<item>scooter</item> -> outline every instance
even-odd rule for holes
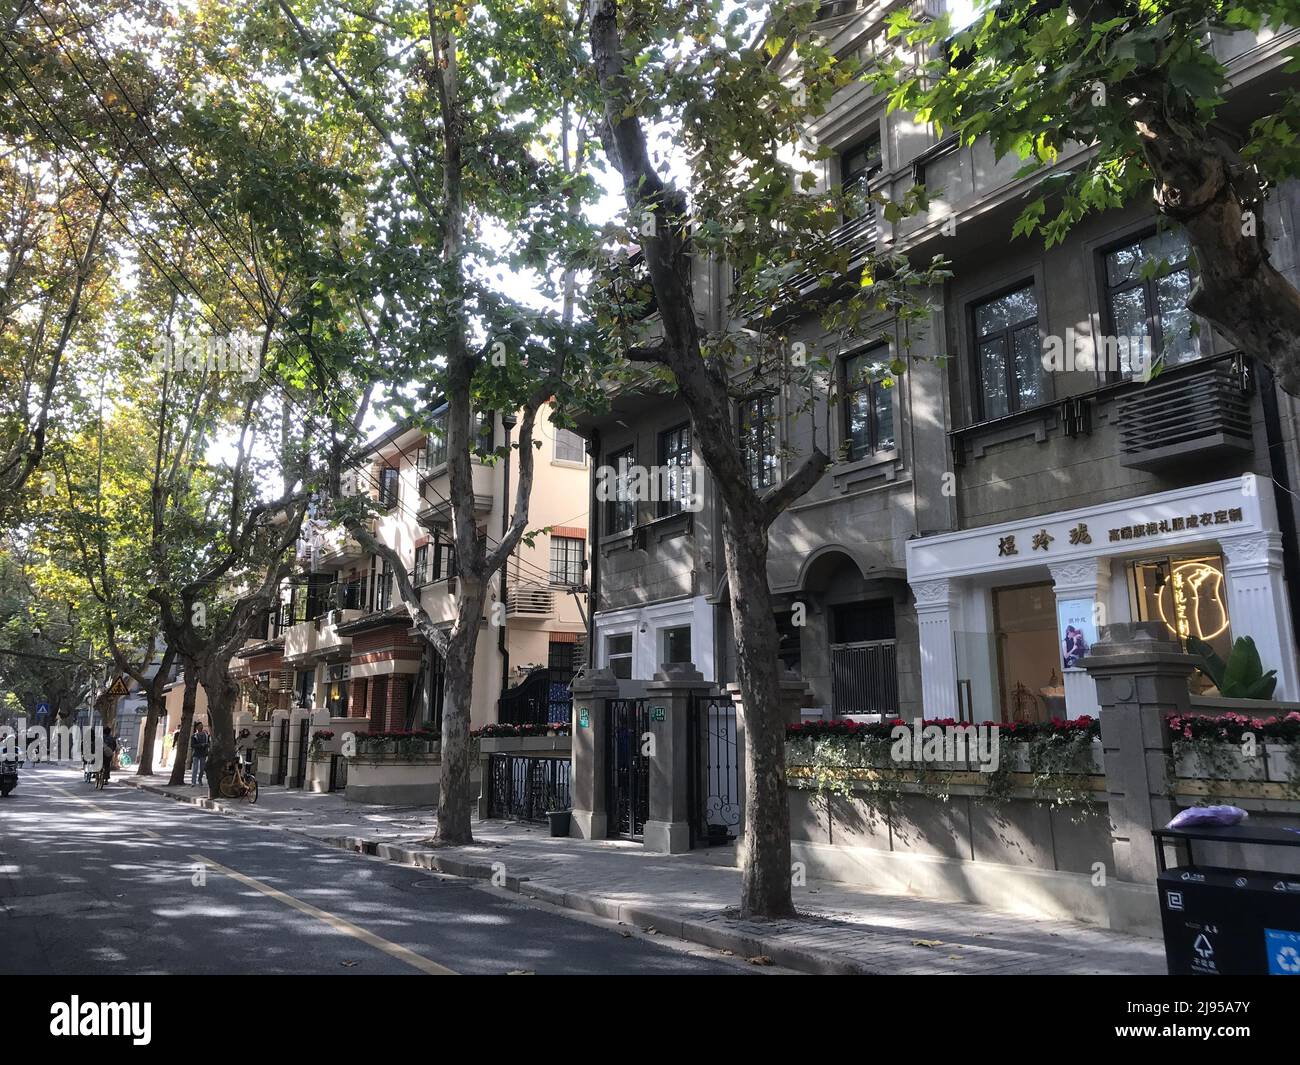
[[[0,756],[0,797],[7,797],[18,784],[18,770],[23,761],[20,757],[12,757]]]

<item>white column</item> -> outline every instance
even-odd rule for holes
[[[1111,575],[1109,559],[1091,558],[1058,563],[1049,565],[1057,603],[1066,600],[1091,600],[1094,631],[1090,638],[1097,639],[1101,627],[1110,623],[1107,608]],[[1085,715],[1096,717],[1100,711],[1095,681],[1087,671],[1081,668],[1062,669],[1067,717],[1074,718]],[[1063,650],[1062,643],[1064,634],[1060,632],[1058,623],[1058,655]]]
[[[1292,620],[1286,601],[1280,533],[1266,532],[1245,536],[1219,539],[1224,554],[1229,600],[1229,618],[1233,637],[1250,636],[1256,645],[1265,670],[1277,669],[1278,682],[1273,698],[1280,700],[1300,700],[1300,680],[1298,676]]]
[[[911,582],[917,613],[922,681],[923,710],[925,717],[958,717],[957,667],[953,614],[956,603],[956,589],[949,579]]]

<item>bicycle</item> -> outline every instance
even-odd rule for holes
[[[118,762],[119,768],[126,769],[130,768],[134,763],[130,753],[126,751],[122,751],[118,757]]]
[[[109,781],[110,773],[110,763],[106,760],[98,771],[95,772],[93,777],[96,790],[102,791]]]
[[[241,798],[250,803],[256,803],[258,795],[258,783],[255,775],[247,771],[247,765],[241,760],[236,760],[221,778],[218,789],[220,795],[227,798]]]

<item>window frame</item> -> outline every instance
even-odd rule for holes
[[[742,459],[752,490],[762,493],[780,483],[781,477],[779,454],[780,438],[779,413],[776,392],[759,392],[737,401],[737,433]],[[770,405],[770,416],[762,421],[770,427],[764,442],[764,432],[759,432],[759,450],[755,456],[746,443],[746,419],[749,406],[758,403],[760,412],[764,405]],[[755,484],[755,471],[759,461],[769,457],[771,462],[762,462],[762,468],[770,471],[770,480]]]
[[[414,587],[420,588],[429,583],[429,548],[430,544],[426,543],[415,548],[414,553],[412,574]]]
[[[1177,263],[1171,263],[1167,273],[1144,279],[1139,277],[1116,286],[1110,286],[1107,265],[1108,256],[1124,248],[1138,244],[1161,233],[1158,225],[1147,225],[1099,245],[1096,250],[1096,268],[1100,299],[1101,321],[1104,335],[1117,337],[1115,310],[1111,296],[1137,288],[1142,288],[1145,308],[1145,321],[1151,343],[1151,355],[1153,362],[1163,358],[1165,337],[1163,323],[1154,286],[1159,281],[1185,268],[1193,285],[1197,279],[1191,264],[1192,249],[1188,240],[1188,256]],[[1108,383],[1120,383],[1131,379],[1133,375],[1103,367],[1098,353],[1098,372],[1101,379]],[[1193,333],[1191,342],[1196,355],[1186,362],[1168,365],[1166,369],[1190,364],[1206,357],[1199,334]],[[1198,317],[1188,309],[1194,320]]]
[[[606,455],[606,466],[615,470],[615,497],[604,501],[605,534],[610,535],[618,535],[625,534],[635,529],[637,521],[636,501],[632,499],[624,499],[618,498],[625,486],[623,474],[619,470],[619,463],[626,457],[629,470],[635,463],[635,445],[630,444]],[[626,508],[629,518],[626,524],[617,524],[618,515],[623,512],[621,508]]]
[[[631,679],[634,672],[634,662],[636,641],[633,630],[604,633],[604,642],[603,655],[605,667],[611,671],[617,679]],[[612,639],[627,637],[628,643],[628,652],[611,653],[610,643]],[[615,659],[621,661],[627,659],[627,677],[620,677],[614,668]]]
[[[392,510],[397,506],[400,500],[400,490],[401,480],[399,467],[386,464],[380,467],[378,505],[385,510]]]
[[[842,440],[848,444],[847,460],[854,462],[897,451],[897,411],[894,404],[894,389],[883,387],[884,374],[862,380],[855,387],[849,379],[849,365],[855,358],[869,359],[876,352],[884,352],[886,366],[892,353],[889,344],[883,343],[845,353],[839,360],[839,382],[842,392],[840,404]],[[868,447],[859,454],[853,444],[852,420],[855,395],[864,392],[868,394],[867,427]],[[890,407],[891,430],[893,438],[887,447],[881,447],[878,409],[875,401],[878,395],[883,397]]]
[[[1022,404],[1019,387],[1012,389],[1011,384],[1015,382],[1014,361],[1014,337],[1017,332],[1029,328],[1033,329],[1041,370],[1042,340],[1041,326],[1042,312],[1037,277],[1030,276],[967,301],[966,318],[970,333],[969,362],[972,372],[972,398],[977,422],[992,421],[1046,405],[1050,400],[1046,395],[1038,401],[1027,405]],[[1004,341],[1003,365],[1004,381],[1007,387],[1007,410],[1005,414],[988,415],[982,368],[981,347],[983,343],[999,338]],[[1006,297],[1026,290],[1033,294],[1035,309],[1033,318],[1011,323],[1003,329],[985,334],[979,333],[978,310]],[[1045,377],[1040,376],[1044,394],[1048,391]]]
[[[574,587],[583,585],[585,574],[585,548],[586,542],[584,538],[559,535],[552,535],[550,539],[550,556],[549,579],[551,584],[567,587]],[[561,544],[565,545],[566,556],[557,560],[556,551]],[[576,561],[568,552],[569,544],[576,544]],[[577,580],[571,581],[566,578],[565,573],[577,573]],[[562,568],[557,572],[557,562]]]
[[[577,466],[585,466],[587,458],[586,449],[586,439],[571,429],[555,426],[552,447],[552,461],[566,465]],[[560,452],[562,438],[565,433],[576,441],[578,446],[579,457],[575,459],[562,456]]]
[[[657,438],[658,461],[661,472],[673,467],[684,472],[679,475],[676,493],[672,498],[660,499],[657,504],[657,515],[662,518],[685,512],[685,501],[694,488],[693,457],[693,444],[689,422],[683,422],[659,432]],[[661,479],[661,487],[665,485]],[[684,456],[685,462],[680,461]]]
[[[870,122],[871,132],[852,141],[839,154],[838,159],[841,194],[848,197],[860,183],[869,186],[872,179],[884,171],[884,141],[878,120]],[[862,151],[872,144],[875,145],[876,163],[874,167],[868,166],[850,178],[848,163],[850,157]],[[844,220],[846,222],[862,216],[858,215],[850,216],[846,213]],[[865,213],[874,213],[872,208],[869,204]]]

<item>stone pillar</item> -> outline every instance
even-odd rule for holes
[[[1298,676],[1292,620],[1286,598],[1280,533],[1269,532],[1237,537],[1221,537],[1220,542],[1224,556],[1231,631],[1233,638],[1248,636],[1254,640],[1265,670],[1276,668],[1278,683],[1273,697],[1282,701],[1300,699],[1300,680]]]
[[[646,850],[679,853],[691,850],[690,770],[689,751],[692,701],[697,694],[714,688],[693,665],[682,663],[664,663],[654,679],[646,684],[650,732],[654,740],[654,751],[649,763],[649,817],[643,829],[643,843]]]
[[[1169,741],[1164,719],[1167,714],[1189,710],[1188,678],[1195,668],[1193,659],[1181,651],[1178,643],[1168,640],[1165,625],[1155,622],[1114,624],[1105,628],[1083,664],[1096,683],[1101,709],[1100,716],[1114,869],[1117,880],[1140,885],[1154,884],[1157,870],[1151,829],[1165,826],[1177,810],[1168,793],[1167,756]],[[1116,891],[1107,895],[1111,907],[1133,905],[1133,896]],[[1130,915],[1112,913],[1111,927],[1126,927],[1135,923]],[[1155,898],[1142,896],[1143,904],[1154,907]]]
[[[619,698],[618,682],[610,670],[600,669],[581,672],[572,682],[573,705],[572,754],[570,782],[572,804],[571,835],[585,839],[602,839],[608,836],[608,812],[606,806],[607,769],[606,762],[606,730],[608,725],[607,702]]]
[[[956,590],[952,581],[945,579],[911,582],[916,604],[922,685],[923,713],[929,717],[945,718],[958,716],[958,698],[954,611],[957,605]]]
[[[1049,565],[1058,606],[1062,601],[1088,601],[1087,618],[1096,633],[1109,622],[1108,609],[1111,573],[1109,559],[1095,559],[1089,558]],[[1084,715],[1097,716],[1099,705],[1095,682],[1084,668],[1066,669],[1062,668],[1067,716],[1072,718]],[[1064,633],[1058,630],[1058,647],[1062,647]]]

